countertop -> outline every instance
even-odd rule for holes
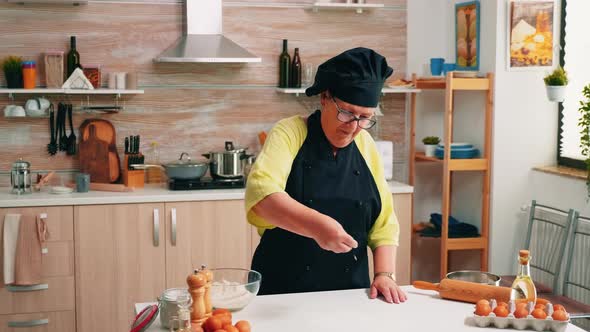
[[[45,191],[24,195],[15,195],[10,193],[10,189],[6,187],[0,189],[0,208],[19,207],[48,206],[81,205],[115,204],[136,203],[163,202],[194,201],[229,200],[239,200],[244,198],[245,189],[223,189],[180,191],[174,191],[168,190],[164,185],[149,185],[144,188],[136,190],[132,192],[115,192],[91,191],[86,193],[54,194]],[[390,190],[394,194],[413,193],[413,187],[396,181],[389,181]]]
[[[416,289],[411,286],[402,286],[409,298],[404,304],[389,304],[382,301],[369,299],[367,290],[362,289],[338,291],[258,296],[244,310],[233,313],[233,323],[243,319],[248,320],[251,324],[253,332],[297,332],[301,331],[318,332],[336,331],[341,332],[376,331],[449,331],[456,332],[471,331],[475,332],[492,331],[503,331],[496,328],[481,328],[476,326],[471,318],[474,308],[473,304],[444,300],[439,297],[436,292]],[[163,331],[158,317],[147,331],[156,332]],[[566,332],[584,331],[569,323]],[[135,311],[139,310],[151,303],[135,304]]]

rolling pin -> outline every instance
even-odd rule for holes
[[[445,278],[439,283],[433,283],[422,281],[414,281],[413,286],[418,289],[438,291],[441,298],[454,300],[471,303],[475,303],[482,299],[495,299],[499,302],[504,302],[509,303],[511,288],[505,287],[495,286],[476,283],[458,280],[454,280]],[[549,301],[537,297],[537,303],[545,304]]]

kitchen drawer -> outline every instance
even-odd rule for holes
[[[20,208],[4,208],[0,209],[0,229],[3,229],[4,218],[6,214],[11,213],[25,215],[39,215],[43,213],[47,214],[47,225],[50,235],[47,241],[49,242],[62,241],[73,241],[73,206],[62,206],[60,207],[42,207]],[[2,248],[2,243],[3,239],[0,236],[0,248]]]
[[[39,312],[74,310],[75,304],[75,291],[74,276],[68,277],[58,277],[44,278],[40,287],[46,289],[35,290],[15,291],[11,291],[9,286],[6,286],[2,283],[0,290],[0,314],[32,313]]]
[[[0,331],[11,332],[75,332],[75,311],[58,311],[56,312],[50,312],[26,314],[0,315]]]

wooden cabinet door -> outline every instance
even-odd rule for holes
[[[61,206],[59,207],[42,207],[8,208],[0,209],[0,314],[16,314],[68,310],[74,310],[75,300],[74,277],[73,221],[73,206]],[[42,255],[41,284],[32,286],[5,286],[4,281],[4,271],[2,267],[4,263],[3,240],[4,219],[7,214],[19,214],[23,216],[34,216],[45,219],[50,236],[45,244],[46,252]]]
[[[134,316],[134,303],[155,301],[165,288],[165,250],[164,235],[165,229],[163,223],[164,204],[122,204],[114,205],[79,206],[74,208],[76,261],[76,312],[77,330],[85,332],[128,331]]]
[[[243,200],[220,200],[218,201],[208,201],[173,203],[166,203],[166,263],[167,287],[186,287],[186,277],[195,269],[204,264],[211,268],[229,267],[250,268],[252,246],[251,227],[246,221]]]

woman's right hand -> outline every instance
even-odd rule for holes
[[[323,218],[318,223],[318,228],[313,238],[322,249],[334,252],[335,253],[344,253],[348,252],[353,248],[357,248],[358,244],[356,240],[346,232],[340,223],[328,216],[322,214]]]

